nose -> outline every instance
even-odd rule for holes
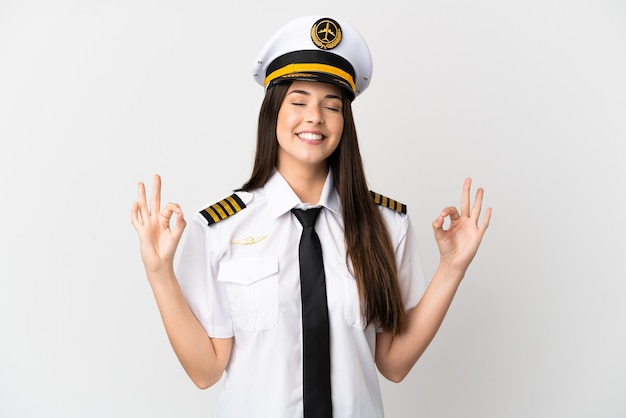
[[[318,124],[322,124],[324,123],[324,119],[322,110],[321,106],[313,105],[309,107],[307,116],[307,120],[309,123]]]

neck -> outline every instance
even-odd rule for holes
[[[304,167],[290,167],[288,170],[280,166],[276,168],[299,198],[302,203],[318,204],[328,172],[328,166]]]

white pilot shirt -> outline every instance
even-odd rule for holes
[[[290,210],[302,203],[280,174],[275,172],[265,186],[251,192],[237,192],[247,207],[223,220],[209,226],[205,218],[198,213],[189,224],[177,267],[177,276],[190,307],[210,337],[223,338],[234,337],[232,352],[226,370],[224,387],[218,403],[216,416],[222,418],[297,418],[303,416],[302,386],[301,307],[298,249],[302,227]],[[323,208],[317,220],[315,228],[322,245],[328,300],[331,358],[331,386],[334,418],[379,418],[384,416],[377,371],[374,360],[376,332],[376,325],[365,326],[360,310],[356,281],[347,269],[343,222],[338,195],[329,172],[319,203]],[[382,206],[380,210],[388,227],[395,254],[403,300],[407,311],[415,306],[425,290],[425,281],[416,241],[408,216]]]

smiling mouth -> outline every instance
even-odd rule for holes
[[[307,132],[303,132],[301,133],[297,133],[296,136],[301,139],[309,141],[321,140],[325,138],[322,136],[324,135]]]

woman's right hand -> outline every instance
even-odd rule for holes
[[[149,206],[147,200],[145,186],[141,181],[138,185],[138,200],[132,203],[131,221],[139,236],[141,256],[147,273],[154,273],[167,268],[173,268],[174,255],[187,222],[184,219],[182,210],[177,203],[167,203],[161,212],[160,206],[161,202],[161,177],[155,173],[153,188]],[[174,213],[176,217],[174,227],[170,229],[170,221]]]

